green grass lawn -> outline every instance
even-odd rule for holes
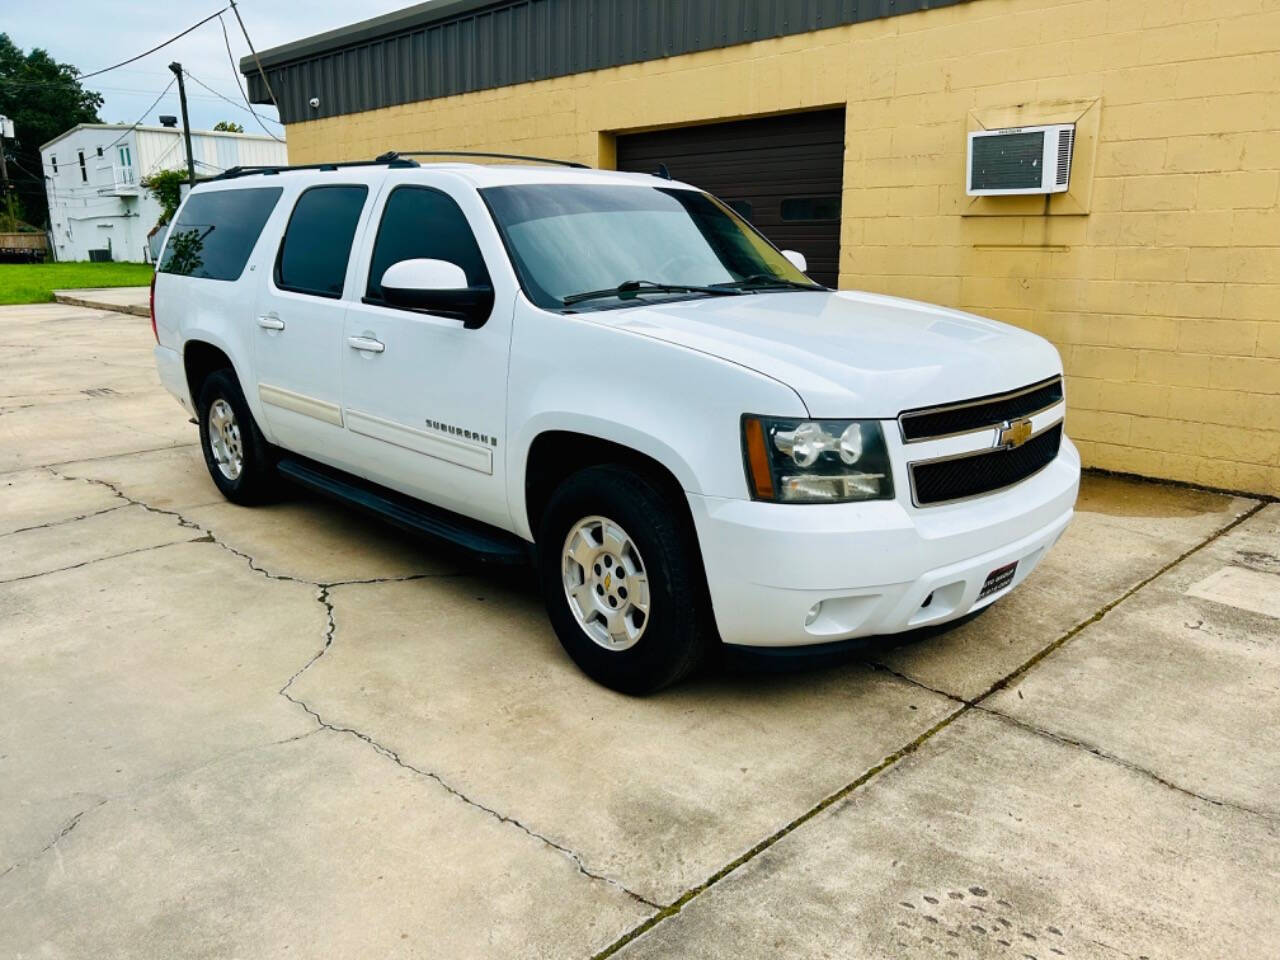
[[[149,284],[154,269],[151,265],[136,263],[105,263],[69,262],[38,264],[0,264],[0,304],[16,304],[52,302],[54,290],[101,287],[144,286]]]

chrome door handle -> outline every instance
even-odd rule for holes
[[[385,349],[384,343],[369,337],[352,336],[347,338],[347,342],[350,347],[363,352],[374,353],[382,353]]]
[[[285,329],[285,322],[273,314],[266,315],[261,315],[257,317],[257,324],[264,329],[273,330],[281,330]]]

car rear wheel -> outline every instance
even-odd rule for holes
[[[650,693],[689,675],[704,658],[714,634],[695,538],[683,513],[651,480],[618,466],[597,466],[571,476],[554,492],[542,516],[538,541],[539,572],[549,616],[562,646],[585,673],[605,686],[630,694]]]
[[[216,486],[229,501],[244,505],[262,503],[274,494],[276,485],[269,454],[270,447],[256,425],[234,373],[229,370],[219,370],[209,375],[202,384],[197,401],[197,413],[202,451],[209,472]]]

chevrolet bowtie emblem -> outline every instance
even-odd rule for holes
[[[1013,449],[1025,444],[1032,434],[1032,424],[1030,419],[1023,418],[1007,421],[998,428],[996,447],[1002,449]]]

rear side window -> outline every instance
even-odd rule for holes
[[[239,278],[268,218],[282,194],[282,187],[225,190],[197,193],[190,196],[170,232],[159,268],[163,272],[198,278],[231,281]]]
[[[367,299],[378,301],[382,300],[380,281],[388,267],[403,260],[422,258],[446,260],[463,268],[470,286],[489,283],[489,278],[480,250],[465,216],[454,200],[438,190],[424,187],[398,187],[389,196],[384,209],[373,253],[367,287]]]
[[[333,298],[341,296],[355,232],[369,189],[363,185],[335,185],[310,188],[302,193],[294,208],[280,248],[275,267],[275,283],[278,288],[300,293]]]

